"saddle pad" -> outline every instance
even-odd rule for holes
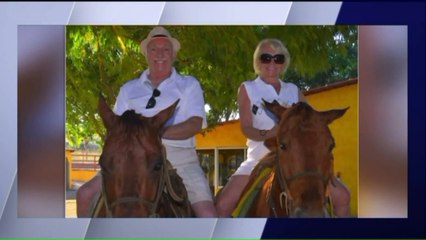
[[[255,197],[261,188],[268,175],[270,174],[273,168],[271,167],[264,167],[264,168],[260,170],[254,182],[253,183],[240,199],[237,205],[237,206],[232,213],[232,217],[245,217]]]

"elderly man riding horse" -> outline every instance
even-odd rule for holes
[[[141,42],[141,51],[145,56],[149,67],[137,78],[126,82],[120,89],[114,108],[115,114],[120,115],[131,109],[144,116],[151,117],[171,105],[179,99],[177,107],[170,119],[163,126],[161,138],[167,157],[182,179],[188,193],[188,197],[195,215],[199,217],[213,217],[217,216],[208,182],[200,166],[195,150],[195,134],[207,125],[204,104],[203,92],[197,79],[191,76],[179,74],[172,65],[180,48],[180,42],[171,36],[169,32],[163,27],[154,27],[146,39]],[[101,188],[102,179],[99,174],[77,190],[77,216],[87,216],[90,202],[93,197]]]

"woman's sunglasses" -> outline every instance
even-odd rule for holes
[[[147,109],[153,108],[156,104],[156,100],[155,97],[156,97],[160,96],[161,92],[157,89],[154,89],[152,95],[148,101],[146,106],[146,110]]]
[[[274,59],[275,64],[283,64],[285,61],[285,56],[282,54],[277,54],[273,56],[271,54],[267,54],[265,53],[260,55],[260,60],[262,64],[268,64]]]

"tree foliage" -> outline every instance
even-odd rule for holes
[[[346,26],[166,26],[173,36],[179,40],[182,47],[178,54],[175,64],[176,69],[181,73],[193,75],[200,81],[206,102],[210,107],[208,114],[208,120],[210,127],[219,121],[228,120],[237,112],[237,89],[244,80],[255,78],[253,67],[253,52],[258,42],[264,38],[278,38],[285,43],[291,55],[291,65],[283,78],[296,84],[303,89],[326,85],[331,82],[357,76],[357,27],[344,25]],[[66,136],[71,145],[76,145],[85,137],[100,136],[100,142],[104,133],[104,128],[97,113],[97,103],[99,94],[103,94],[109,104],[113,105],[121,85],[131,79],[138,77],[147,66],[144,56],[140,53],[139,44],[148,34],[153,26],[115,26],[67,26],[66,43]]]

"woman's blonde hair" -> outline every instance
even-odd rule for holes
[[[288,68],[291,60],[290,55],[287,48],[286,47],[280,40],[276,39],[264,39],[259,42],[259,43],[256,48],[253,55],[253,65],[255,73],[258,75],[260,74],[260,63],[261,65],[260,59],[260,55],[264,52],[261,52],[261,48],[266,45],[272,48],[277,51],[278,54],[284,54],[285,58],[284,66],[282,71],[281,74],[284,74]]]

